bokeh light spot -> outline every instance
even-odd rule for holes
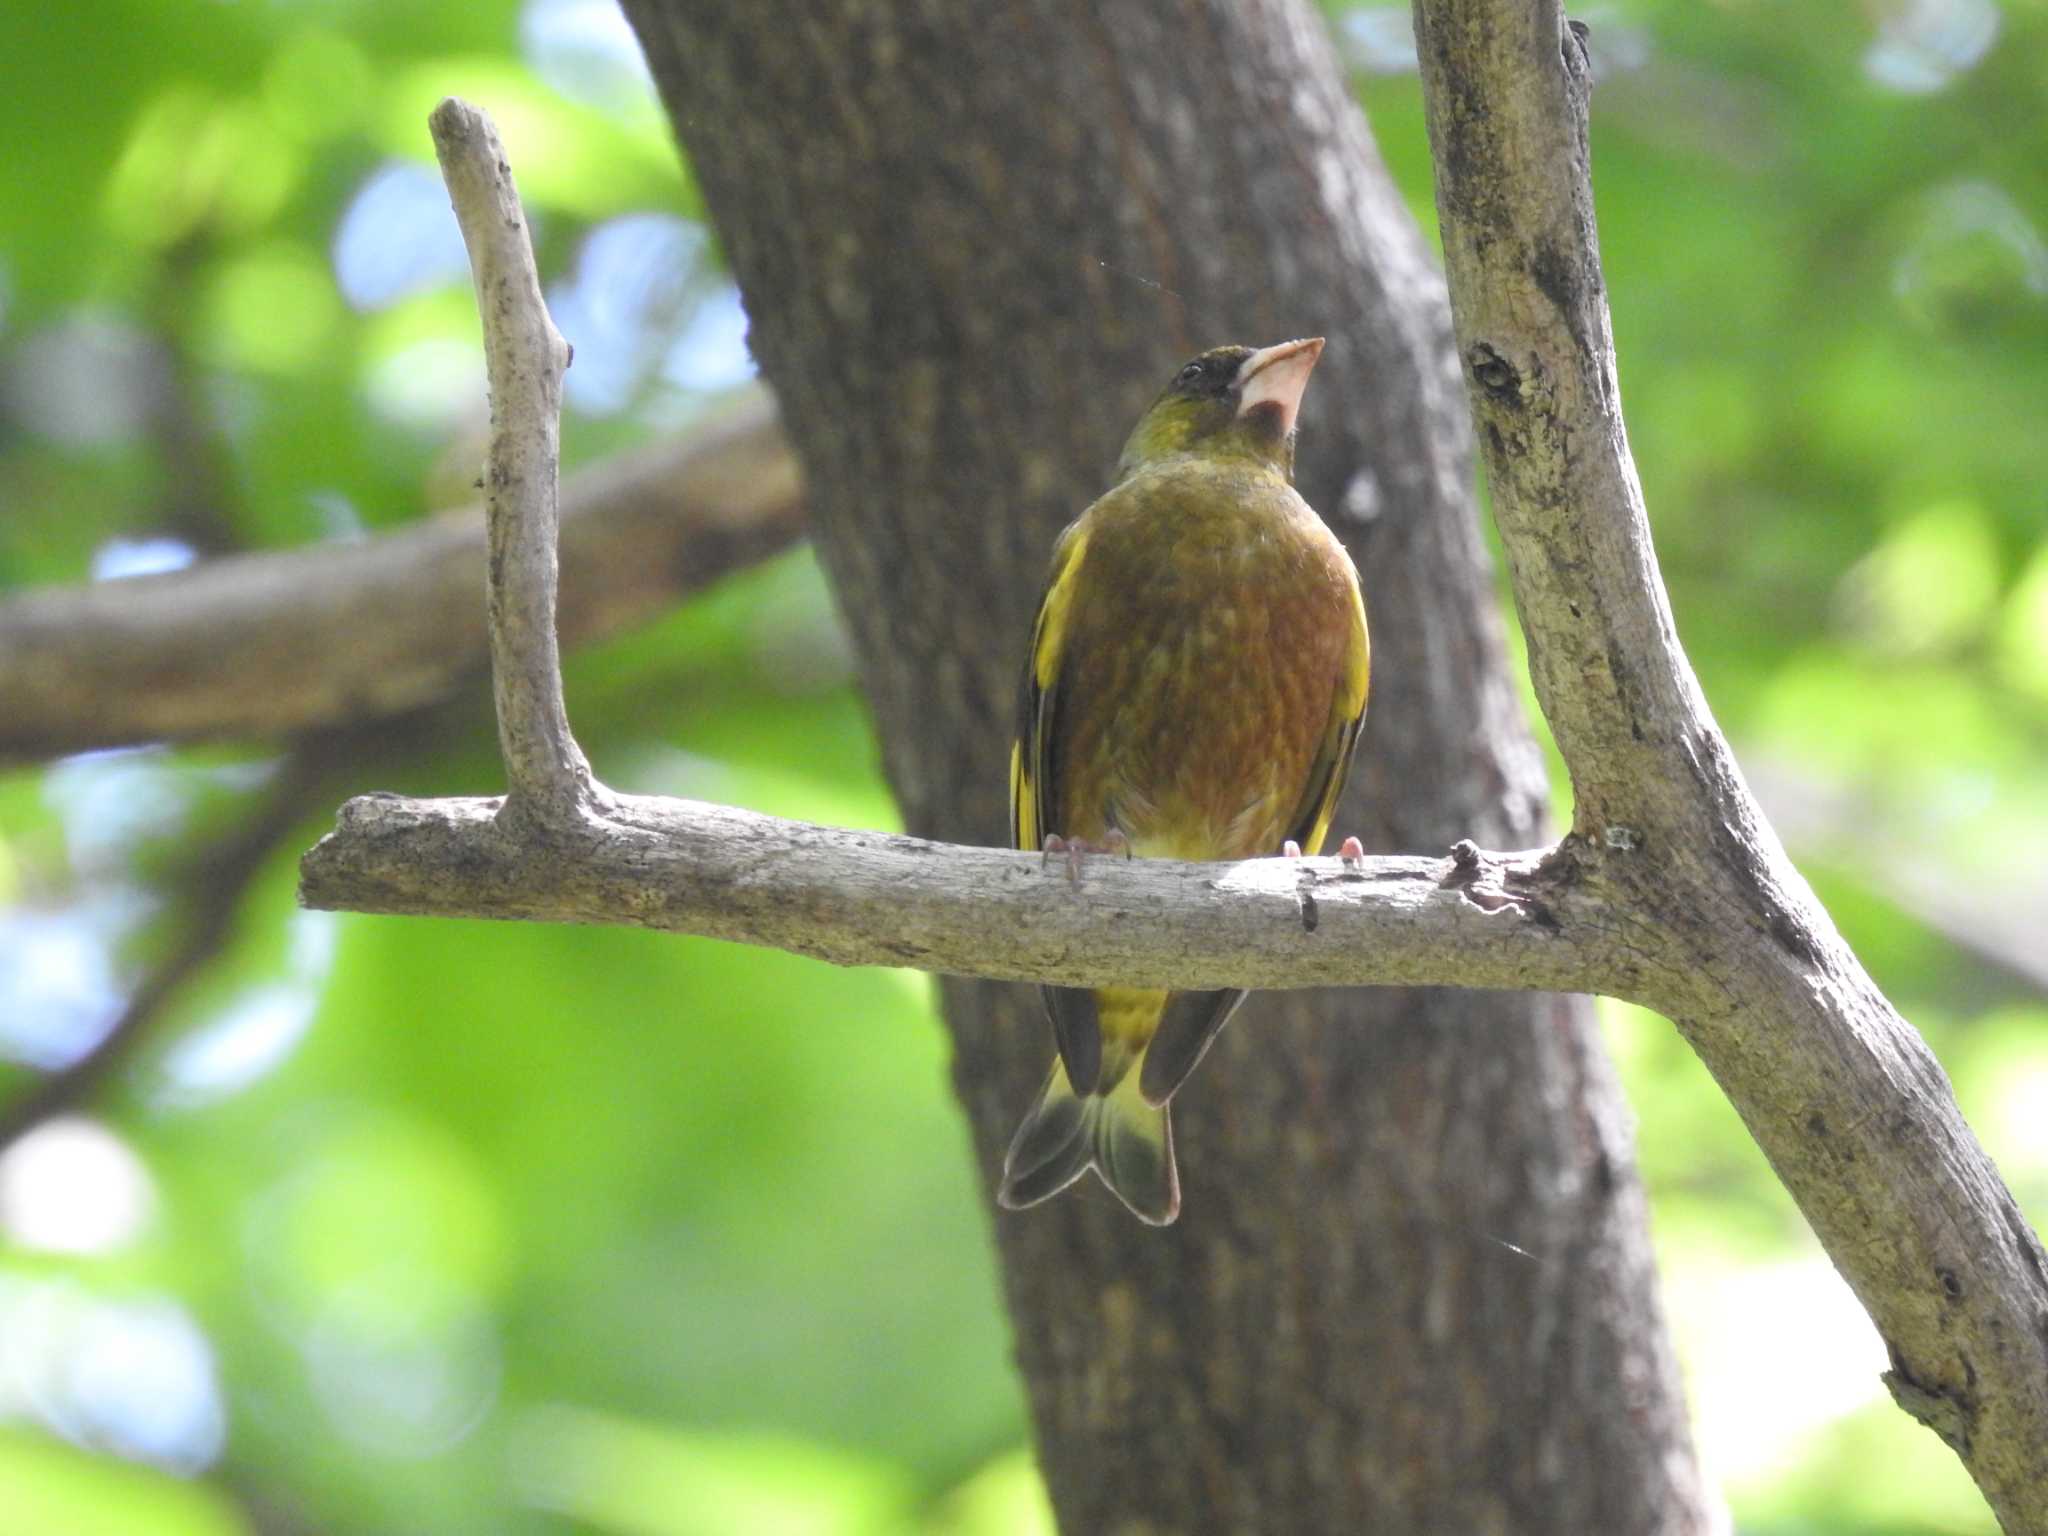
[[[74,1254],[104,1254],[134,1241],[148,1225],[157,1206],[153,1183],[146,1168],[122,1140],[100,1124],[82,1117],[64,1116],[34,1127],[0,1154],[0,1228],[14,1242],[31,1249]]]
[[[431,167],[411,162],[390,160],[365,179],[339,221],[333,243],[332,260],[336,280],[346,300],[359,311],[377,310],[424,289],[463,279],[468,269],[465,247],[443,183]]]
[[[521,49],[537,74],[564,97],[620,117],[651,115],[657,107],[653,82],[636,37],[619,6],[611,0],[531,0],[520,17]]]
[[[368,59],[351,39],[323,29],[309,28],[293,36],[273,53],[263,73],[262,93],[271,120],[282,130],[306,142],[334,137],[360,126],[367,119],[374,99],[374,76]]]
[[[332,280],[324,264],[305,246],[282,243],[227,264],[215,279],[201,333],[215,362],[265,373],[295,374],[315,358],[334,334],[340,314]]]
[[[1926,95],[1942,90],[1981,61],[1998,36],[2001,15],[1992,0],[1893,0],[1879,21],[1878,35],[1864,55],[1864,71],[1876,83],[1903,94]]]

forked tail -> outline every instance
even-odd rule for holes
[[[1135,1061],[1107,1091],[1079,1099],[1071,1090],[1063,1064],[1056,1059],[1043,1091],[1017,1132],[1006,1155],[999,1204],[1013,1210],[1035,1205],[1060,1192],[1092,1167],[1104,1183],[1138,1218],[1156,1226],[1170,1224],[1178,1214],[1180,1195],[1167,1107],[1147,1105],[1139,1090],[1141,1073]]]

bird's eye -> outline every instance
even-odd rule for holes
[[[1203,365],[1198,361],[1187,364],[1179,373],[1179,381],[1183,383],[1191,383],[1201,378],[1204,372]]]

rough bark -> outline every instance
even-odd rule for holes
[[[2048,1257],[1961,1115],[1932,1051],[1882,996],[1838,935],[1753,800],[1680,647],[1658,570],[1622,414],[1592,203],[1585,52],[1555,0],[1418,0],[1416,14],[1443,236],[1459,335],[1539,697],[1575,784],[1576,826],[1560,850],[1589,891],[1642,926],[1662,978],[1654,998],[1707,1063],[1885,1338],[1894,1398],[1957,1450],[2008,1532],[2048,1532]]]
[[[1095,985],[1299,987],[1312,984],[1417,984],[1457,976],[1465,986],[1645,994],[1626,936],[1573,910],[1573,894],[1535,854],[1497,857],[1463,845],[1453,858],[1257,859],[1223,867],[1162,860],[1097,860],[1073,883],[1063,863],[997,849],[957,849],[912,838],[804,824],[714,804],[600,792],[598,826],[559,825],[560,857],[523,825],[493,836],[503,800],[359,795],[344,807],[337,828],[302,859],[301,898],[311,908],[392,914],[620,924],[768,945],[844,964],[904,965],[944,974]]]
[[[1053,532],[1101,490],[1123,431],[1173,365],[1205,344],[1330,335],[1304,418],[1300,484],[1354,547],[1376,627],[1376,691],[1353,793],[1339,822],[1375,848],[1442,849],[1465,835],[1513,848],[1539,839],[1543,775],[1513,701],[1474,510],[1442,288],[1376,157],[1313,12],[1290,0],[1076,8],[1035,0],[787,9],[692,0],[627,1],[748,303],[755,345],[812,485],[813,532],[855,638],[891,781],[913,832],[957,842],[1000,842],[1011,691]],[[1656,1301],[1625,1112],[1582,1003],[1525,995],[1392,991],[1264,998],[1240,1019],[1176,1105],[1188,1201],[1179,1227],[1151,1233],[1087,1194],[996,1222],[1018,1345],[1061,1524],[1077,1531],[1387,1530],[1685,1532],[1708,1524]],[[954,980],[944,988],[960,1087],[987,1177],[1050,1052],[1049,1033],[1027,988]]]

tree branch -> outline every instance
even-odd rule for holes
[[[0,764],[160,740],[282,736],[402,714],[446,696],[483,669],[488,632],[478,595],[485,540],[481,511],[468,507],[361,541],[223,557],[163,575],[25,592],[0,603]],[[560,633],[565,646],[593,641],[646,621],[693,592],[796,542],[805,530],[798,474],[770,400],[759,394],[705,426],[581,471],[562,487]]]
[[[509,791],[504,810],[555,822],[573,818],[599,791],[567,721],[556,634],[559,430],[562,379],[571,355],[546,309],[524,215],[503,147],[487,115],[451,97],[430,114],[429,125],[472,267],[482,320],[491,407],[491,430],[486,473],[487,605],[496,711]]]
[[[1734,1104],[1887,1341],[1894,1397],[1957,1451],[2008,1532],[2048,1532],[2048,1256],[1958,1111],[1938,1063],[1845,947],[1758,809],[1701,695],[1666,602],[1622,417],[1593,209],[1587,124],[1590,81],[1582,40],[1554,0],[1416,0],[1417,34],[1454,322],[1538,692],[1574,782],[1576,827],[1564,846],[1596,904],[1631,913],[1656,952],[1650,1001],[1675,1021]]]
[[[626,924],[773,946],[845,964],[884,964],[1009,980],[1192,987],[1434,983],[1570,991],[1613,986],[1632,971],[1627,930],[1586,912],[1541,853],[1486,855],[1464,844],[1449,858],[1253,860],[1228,865],[1092,857],[1078,883],[1037,855],[816,826],[715,805],[652,797],[615,796],[605,817],[566,841],[500,825],[497,799],[416,800],[372,794],[348,802],[335,829],[302,860],[301,899],[310,907],[388,913]]]

